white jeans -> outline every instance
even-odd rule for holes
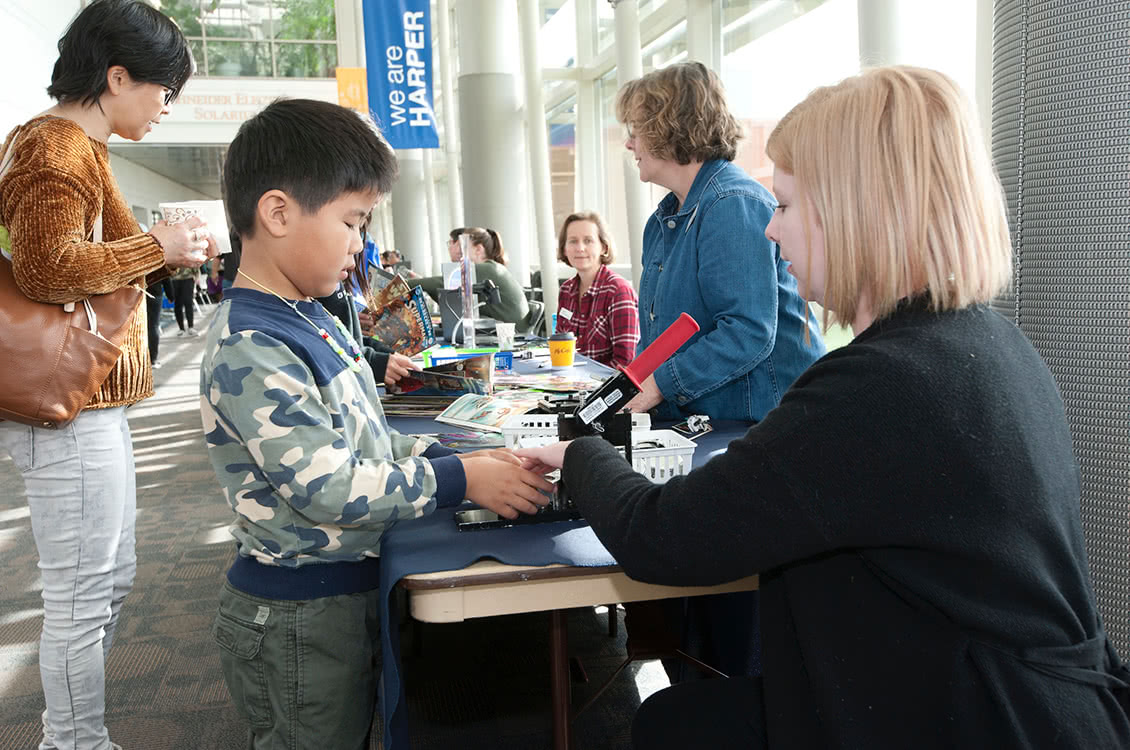
[[[136,484],[132,446],[124,407],[83,412],[67,428],[56,430],[39,429],[11,422],[0,422],[0,449],[9,454],[24,478],[34,539],[38,550],[44,601],[44,622],[40,644],[40,669],[47,709],[41,750],[106,750],[111,747],[104,721],[105,697],[104,668],[122,602],[132,585],[136,566],[135,546]]]

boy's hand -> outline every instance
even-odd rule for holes
[[[395,383],[412,371],[420,371],[420,367],[408,357],[401,354],[391,354],[389,357],[384,377],[384,383]]]
[[[520,512],[531,514],[537,512],[537,507],[547,505],[550,499],[540,492],[552,492],[555,486],[542,477],[521,467],[520,460],[506,452],[491,450],[460,455],[466,478],[466,496],[475,503],[508,519],[516,518]]]
[[[565,454],[572,441],[565,441],[543,446],[515,450],[514,455],[521,459],[523,468],[537,474],[545,474],[557,469],[562,468]]]

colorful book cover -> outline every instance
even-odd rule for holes
[[[395,352],[409,356],[416,354],[434,345],[435,339],[422,288],[417,286],[404,297],[394,299],[382,308],[373,308],[375,320],[373,336]]]
[[[514,391],[506,391],[491,395],[466,394],[455,401],[435,419],[440,422],[482,431],[501,433],[503,426],[510,417],[530,412],[538,406],[538,395]]]
[[[386,391],[391,395],[449,396],[453,398],[466,394],[490,395],[493,390],[493,354],[486,354],[446,363],[420,371],[413,371],[399,379],[396,383],[386,383]]]

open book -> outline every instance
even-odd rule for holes
[[[503,425],[511,417],[529,412],[538,406],[538,395],[519,391],[500,391],[492,395],[468,394],[460,397],[434,419],[440,422],[469,428],[481,431],[501,433]]]
[[[435,338],[423,291],[419,286],[411,289],[399,274],[391,275],[376,268],[371,277],[370,292],[366,299],[366,303],[375,320],[373,336],[395,352],[409,356],[416,354],[434,345]]]
[[[402,377],[395,383],[386,383],[386,390],[390,395],[409,394],[416,396],[449,396],[453,398],[465,394],[491,395],[493,388],[493,354],[483,354],[438,365],[419,371],[413,371]]]

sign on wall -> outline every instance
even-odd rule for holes
[[[433,66],[431,61],[430,0],[363,0],[363,8],[369,103],[371,113],[389,142],[395,149],[439,148],[432,97]]]

